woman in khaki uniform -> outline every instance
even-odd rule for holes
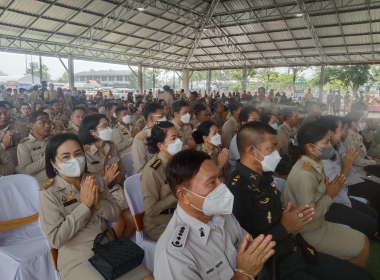
[[[343,259],[364,267],[369,257],[369,242],[367,237],[362,233],[356,230],[337,224],[325,221],[325,215],[332,203],[333,198],[337,195],[344,186],[346,178],[339,173],[330,183],[324,172],[322,159],[330,158],[332,153],[334,153],[334,149],[330,141],[331,136],[328,128],[319,123],[311,122],[301,127],[299,132],[289,147],[289,153],[293,161],[293,166],[287,180],[284,195],[284,203],[293,203],[294,208],[301,205],[309,205],[315,209],[315,214],[312,218],[312,221],[301,229],[300,232],[306,241],[318,251]]]
[[[221,150],[221,137],[218,133],[218,129],[215,123],[211,121],[204,121],[199,125],[197,130],[192,133],[193,139],[197,145],[195,150],[202,151],[207,153],[218,167],[224,179],[224,181],[228,179],[230,173],[227,165],[228,159],[228,150],[225,148]]]
[[[109,123],[105,115],[101,114],[93,114],[95,115],[86,116],[81,123],[78,132],[78,136],[84,146],[85,154],[88,163],[87,166],[89,172],[102,176],[111,193],[113,194],[122,210],[121,216],[119,220],[113,224],[115,231],[118,236],[122,235],[127,238],[131,237],[135,229],[133,218],[128,206],[123,189],[126,171],[116,146],[111,140],[112,138],[112,130],[109,126]]]
[[[177,204],[177,200],[172,193],[165,175],[165,169],[168,162],[171,157],[182,149],[182,143],[178,136],[177,130],[171,122],[164,121],[158,123],[153,127],[151,136],[147,138],[149,152],[155,155],[144,167],[141,177],[143,199],[145,210],[145,215],[143,220],[144,228],[148,235],[153,241],[157,242],[172,217]]]
[[[46,185],[39,192],[39,209],[41,226],[50,245],[58,250],[57,266],[62,280],[72,280],[83,279],[100,280],[105,278],[87,261],[95,254],[91,251],[95,237],[107,228],[106,220],[111,221],[117,221],[120,215],[121,210],[115,199],[110,193],[101,176],[97,174],[86,173],[86,161],[83,148],[77,136],[72,134],[64,134],[50,138],[47,146],[45,160],[47,176],[50,178]],[[152,275],[145,266],[141,265],[117,279],[153,279]]]

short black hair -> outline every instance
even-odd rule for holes
[[[317,121],[317,123],[323,124],[325,126],[330,130],[335,132],[335,131],[338,127],[338,122],[343,120],[342,119],[342,118],[338,116],[331,115],[327,115],[325,116],[321,116]]]
[[[136,110],[141,104],[144,104],[144,102],[142,101],[138,101],[135,106]]]
[[[1,102],[0,103],[0,107],[3,108],[7,109],[5,105]]]
[[[189,93],[191,94],[189,95],[196,95],[197,97],[198,93],[197,91],[193,91]]]
[[[276,135],[277,131],[272,127],[268,124],[260,121],[256,121],[252,122],[248,122],[243,125],[239,130],[237,134],[237,145],[240,155],[243,155],[245,151],[249,146],[253,146],[258,149],[260,148],[262,143],[265,142],[265,134],[271,134]]]
[[[186,90],[182,89],[179,91],[183,92]]]
[[[96,108],[92,107],[87,109],[87,113],[91,112],[98,113],[99,113],[99,110]]]
[[[88,144],[92,144],[98,140],[95,137],[91,135],[90,130],[92,130],[96,131],[100,121],[103,118],[107,120],[108,123],[108,121],[105,115],[103,114],[92,114],[94,115],[89,115],[84,118],[81,123],[79,127],[78,134],[78,136],[83,145]]]
[[[115,113],[117,116],[119,113],[120,112],[126,110],[130,111],[129,110],[128,108],[124,106],[119,106],[121,107],[116,108]]]
[[[168,91],[170,90],[170,86],[168,85],[164,85],[163,88],[163,90]]]
[[[118,106],[116,107],[120,106],[116,103],[112,103],[114,102],[110,103],[112,102],[108,103],[107,103],[105,107],[106,111],[112,110],[113,105],[114,106]]]
[[[195,113],[194,111],[195,117],[197,117],[201,112],[202,111],[206,110],[208,109],[204,106],[203,105],[199,106],[194,106]]]
[[[184,100],[181,99],[176,101],[172,104],[171,109],[171,111],[174,116],[174,112],[179,113],[181,111],[182,107],[189,106],[188,102],[187,102]]]
[[[59,134],[52,137],[48,140],[45,152],[45,165],[46,173],[48,178],[53,178],[57,175],[51,163],[51,161],[55,162],[55,159],[57,155],[57,149],[65,142],[69,140],[72,140],[78,143],[84,153],[84,151],[83,146],[79,139],[77,135],[70,133],[61,133],[63,134]]]
[[[351,112],[355,112],[360,111],[363,106],[367,107],[367,105],[363,102],[356,102],[352,104],[351,107]]]
[[[348,113],[347,114],[347,115],[343,117],[345,123],[348,123],[348,126],[351,127],[351,123],[354,122],[358,122],[360,119],[362,115],[361,113],[357,112],[350,112]]]
[[[239,121],[242,122],[247,122],[249,118],[249,115],[253,112],[257,112],[255,113],[259,114],[258,110],[255,108],[251,106],[248,106],[246,107],[240,111],[239,116]]]
[[[240,108],[238,107],[244,107],[242,103],[238,102],[232,102],[229,106],[229,107],[231,114],[235,111],[236,111]]]
[[[13,107],[11,103],[5,100],[4,101],[0,101],[2,104],[7,105],[11,108]]]
[[[143,115],[146,121],[148,121],[149,116],[157,112],[157,110],[162,109],[163,111],[163,106],[157,103],[151,103],[144,107]]]
[[[40,107],[37,111],[42,112],[44,112],[45,109],[49,109],[52,110],[52,108],[48,106],[44,106]]]
[[[34,111],[36,112],[32,112],[29,117],[29,123],[35,123],[39,115],[40,116],[47,116],[45,117],[49,118],[49,116],[46,112],[38,111]]]
[[[151,136],[147,138],[147,145],[149,153],[153,154],[157,154],[159,151],[159,149],[157,145],[158,143],[162,143],[164,142],[167,135],[167,132],[169,128],[174,127],[173,123],[166,121],[161,121],[163,122],[159,122],[154,125],[151,131]]]
[[[61,101],[57,99],[55,100],[53,100],[49,103],[52,105],[54,105],[56,103],[61,103]]]
[[[76,110],[81,110],[85,112],[86,114],[87,110],[85,108],[81,107],[74,107],[72,111],[72,116]]]
[[[179,187],[183,187],[188,188],[192,180],[196,175],[199,171],[202,163],[206,160],[211,160],[210,156],[206,153],[189,149],[181,151],[174,155],[169,161],[166,170],[166,177],[173,195],[177,198],[176,192]]]
[[[269,122],[271,118],[271,117],[274,115],[270,113],[266,113],[261,116],[261,121],[265,123],[269,124]]]
[[[287,119],[292,117],[293,116],[293,112],[298,112],[298,109],[295,107],[286,107],[283,109],[283,113],[282,113],[284,121],[288,120]]]
[[[206,137],[209,135],[211,126],[213,125],[217,126],[211,121],[203,121],[198,127],[192,134],[194,140],[196,144],[200,144],[204,143],[203,136],[207,136]]]

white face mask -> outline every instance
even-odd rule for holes
[[[211,141],[210,142],[215,146],[219,146],[221,143],[221,137],[218,133],[216,134],[215,135],[211,137]]]
[[[98,136],[101,140],[106,141],[110,141],[112,138],[112,129],[109,127],[108,127],[100,131],[99,132],[99,136]]]
[[[116,120],[117,117],[115,112],[114,111],[113,116]]]
[[[190,205],[194,208],[202,212],[207,216],[227,214],[231,214],[233,207],[234,197],[225,184],[221,183],[220,185],[211,192],[205,197],[202,196],[184,188],[183,189],[195,195],[204,199],[203,207],[200,209],[191,204]]]
[[[167,121],[166,117],[164,115],[161,119],[157,120],[157,122]]]
[[[281,158],[277,150],[266,156],[264,156],[255,148],[264,158],[264,160],[262,161],[260,161],[251,155],[251,157],[255,159],[260,162],[261,162],[262,166],[264,172],[274,172]]]
[[[85,157],[76,157],[61,163],[57,163],[61,170],[58,170],[59,173],[69,177],[78,177],[83,173],[86,164]]]
[[[122,119],[122,121],[126,124],[130,124],[131,122],[131,116],[129,115],[125,115]]]
[[[186,115],[181,116],[180,120],[185,124],[188,124],[190,120],[190,116],[191,117],[189,113],[184,114]]]
[[[369,114],[368,110],[366,110],[362,113],[364,113],[364,119],[366,119],[367,118]]]
[[[183,142],[178,138],[172,143],[167,145],[168,147],[168,149],[167,150],[169,154],[173,156],[174,155],[182,150],[182,146]]]
[[[359,131],[363,131],[365,129],[366,125],[366,124],[367,123],[364,122],[360,123],[358,128],[356,129]]]

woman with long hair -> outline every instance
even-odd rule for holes
[[[287,180],[284,195],[284,204],[293,203],[294,207],[302,205],[308,205],[313,208],[315,213],[311,222],[303,227],[299,232],[306,241],[318,251],[343,259],[347,260],[355,264],[365,267],[369,256],[369,240],[363,233],[347,227],[326,221],[325,215],[332,203],[334,197],[338,195],[340,191],[344,186],[346,177],[339,173],[331,183],[325,173],[322,159],[328,159],[334,151],[330,141],[330,132],[328,128],[323,125],[316,122],[311,122],[301,127],[289,147],[289,153],[292,158],[292,168]]]

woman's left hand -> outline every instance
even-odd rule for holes
[[[99,188],[96,184],[94,190],[95,194],[95,198],[93,206],[96,210],[99,210],[101,208],[101,204],[99,196]]]
[[[228,151],[225,147],[219,154],[217,158],[218,165],[222,167],[225,167],[228,161]]]

